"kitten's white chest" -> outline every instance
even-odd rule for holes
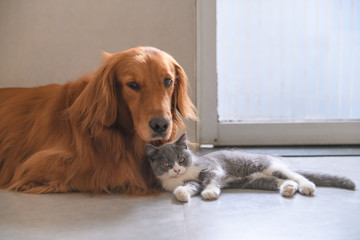
[[[159,177],[159,178],[162,183],[163,188],[168,191],[172,192],[176,189],[175,188],[184,184],[184,182],[189,181],[199,181],[199,179],[198,177],[201,170],[200,168],[193,165],[189,167],[188,168],[185,173],[178,177],[170,177],[169,175],[165,174],[164,175]]]

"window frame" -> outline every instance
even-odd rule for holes
[[[307,145],[360,144],[360,121],[321,121],[291,122],[248,122],[228,123],[218,122],[217,106],[217,85],[216,42],[216,0],[196,0],[197,28],[197,105],[199,110],[200,120],[197,129],[198,142],[201,144],[212,144],[218,146],[233,145]]]

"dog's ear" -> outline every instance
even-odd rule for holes
[[[70,110],[72,116],[80,120],[83,129],[92,129],[101,125],[108,127],[112,125],[116,120],[118,107],[116,92],[116,63],[111,58],[106,61],[94,75],[92,75],[90,80],[85,88],[75,101]]]
[[[103,51],[102,54],[104,60],[106,61],[112,57],[114,55],[105,51]]]
[[[176,73],[175,85],[173,86],[175,87],[172,98],[173,111],[178,111],[183,117],[187,119],[191,119],[196,121],[198,120],[196,108],[193,104],[188,94],[188,79],[186,74],[182,67],[178,64],[176,60],[171,57],[171,59],[174,65]],[[174,120],[181,123],[182,121],[174,114]]]
[[[116,121],[117,115],[117,108],[116,83],[116,79],[115,66],[111,61],[107,61],[99,73],[96,77],[95,81],[98,83],[94,84],[98,87],[97,92],[97,102],[96,111],[95,115],[100,118],[99,119],[103,125],[108,127],[112,125]]]

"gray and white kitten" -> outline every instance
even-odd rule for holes
[[[187,202],[191,197],[201,192],[201,196],[206,200],[213,200],[218,198],[220,193],[220,188],[236,188],[257,189],[279,191],[284,197],[291,197],[298,191],[304,195],[312,195],[315,190],[315,185],[320,186],[335,187],[355,190],[355,183],[347,178],[327,174],[323,174],[302,172],[295,172],[291,170],[282,162],[280,158],[267,155],[255,154],[237,151],[218,151],[202,156],[198,156],[192,153],[188,148],[186,141],[186,134],[183,134],[177,141],[165,144],[159,147],[151,145],[146,145],[146,151],[154,174],[161,182],[164,189],[173,193],[179,201]]]

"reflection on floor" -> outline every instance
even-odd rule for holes
[[[289,199],[281,197],[278,193],[272,192],[249,190],[224,190],[217,201],[204,201],[198,196],[193,198],[190,203],[182,204],[176,201],[170,193],[164,193],[157,197],[130,198],[122,195],[94,195],[77,193],[71,194],[30,195],[0,190],[0,239],[75,239],[79,240],[102,239],[120,239],[133,240],[137,239],[156,240],[167,239],[176,240],[219,239],[223,240],[230,239],[324,239],[328,240],[335,239],[343,240],[360,239],[360,190],[353,191],[327,188],[318,188],[314,197],[305,197],[298,194]],[[294,169],[314,170],[345,175],[353,179],[360,187],[360,157],[307,157],[285,158],[286,162]]]

